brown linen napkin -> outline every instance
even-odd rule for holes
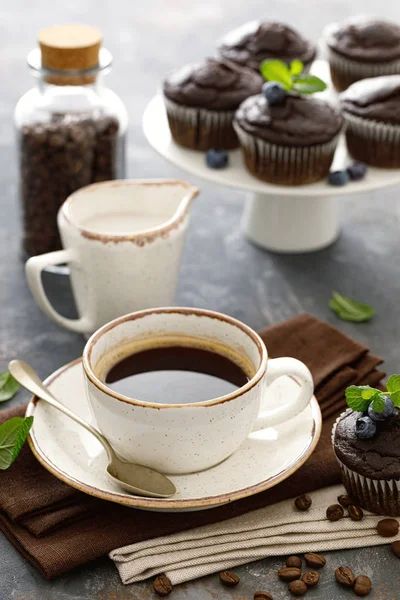
[[[325,419],[319,444],[310,459],[291,477],[277,486],[260,494],[210,510],[170,515],[136,510],[92,498],[73,490],[56,479],[39,464],[26,446],[11,468],[0,473],[0,527],[17,549],[49,579],[107,553],[115,548],[193,528],[222,521],[300,494],[337,483],[340,479],[339,470],[331,448],[330,434],[332,425],[337,415],[344,408],[343,395],[346,386],[361,381],[366,384],[376,385],[384,374],[375,370],[382,360],[369,354],[367,349],[332,327],[308,315],[302,315],[261,331],[271,356],[294,356],[307,364],[313,374],[317,396]],[[14,416],[23,414],[24,408],[0,412],[0,422]]]

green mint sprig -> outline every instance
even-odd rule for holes
[[[18,417],[14,417],[4,422],[0,427],[0,470],[6,470],[13,464],[27,438],[28,434],[33,422],[33,417],[28,417],[24,418]]]
[[[8,469],[12,465],[19,453],[27,437],[33,422],[33,417],[21,418],[20,416],[6,420],[0,427],[0,470]],[[13,398],[21,386],[8,371],[0,372],[0,402],[4,402]]]
[[[371,306],[357,302],[334,291],[331,299],[329,302],[329,306],[343,321],[358,322],[364,322],[369,320],[377,313]]]
[[[4,402],[12,399],[19,389],[19,384],[9,372],[5,371],[0,373],[0,402]]]
[[[388,379],[386,393],[380,390],[369,386],[356,386],[354,385],[347,388],[345,394],[347,403],[350,408],[357,412],[364,412],[368,410],[369,405],[372,405],[372,409],[378,413],[382,412],[385,406],[385,396],[389,396],[395,406],[400,406],[400,374],[394,374]]]
[[[281,60],[265,60],[261,63],[260,68],[261,75],[268,81],[273,81],[278,83],[287,91],[295,91],[301,94],[312,94],[316,92],[320,92],[325,90],[327,86],[321,79],[314,75],[303,74],[304,66],[301,60],[296,59],[291,62],[289,66]]]

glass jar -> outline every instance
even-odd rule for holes
[[[103,84],[103,76],[111,70],[112,56],[105,48],[99,49],[97,65],[83,69],[51,69],[44,66],[42,52],[38,47],[28,55],[28,64],[32,74],[37,80],[37,85],[22,96],[15,109],[15,122],[18,140],[19,164],[19,187],[23,218],[23,247],[26,255],[36,255],[60,249],[61,245],[56,222],[59,207],[72,192],[91,183],[125,177],[125,148],[127,124],[127,112],[120,98]]]

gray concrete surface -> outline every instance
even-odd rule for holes
[[[115,55],[115,66],[108,83],[124,98],[130,114],[128,173],[130,177],[186,177],[184,173],[164,162],[147,144],[141,130],[141,113],[164,73],[183,62],[212,54],[215,39],[235,25],[265,15],[271,15],[290,22],[316,40],[323,26],[330,21],[361,12],[375,12],[400,21],[400,4],[370,0],[271,0],[267,3],[257,0],[191,0],[148,0],[141,2],[122,0],[71,0],[67,3],[47,0],[15,0],[0,6],[0,185],[0,369],[16,356],[32,363],[44,377],[60,366],[80,355],[84,342],[80,336],[62,330],[46,319],[35,305],[27,288],[19,255],[20,231],[16,185],[12,109],[18,98],[32,83],[25,65],[25,56],[35,42],[35,34],[40,27],[59,22],[87,22],[100,26],[104,30],[106,44]],[[244,194],[190,179],[203,190],[195,205],[182,268],[177,304],[212,308],[228,313],[257,328],[305,311],[329,322],[370,346],[373,351],[385,357],[387,372],[399,372],[400,262],[398,258],[400,222],[398,188],[341,201],[343,227],[340,239],[329,249],[310,255],[286,256],[270,254],[250,245],[241,235],[240,224]],[[50,582],[44,581],[36,570],[24,561],[4,537],[0,535],[0,600],[146,600],[154,597],[149,582],[123,588],[113,565],[105,558]],[[400,564],[386,547],[329,553],[322,584],[306,596],[313,600],[343,600],[353,598],[353,593],[338,588],[331,573],[341,563],[371,576],[375,587],[369,598],[376,600],[398,600],[400,596]],[[237,568],[243,582],[233,591],[221,589],[216,575],[176,588],[173,598],[250,600],[256,589],[269,589],[276,600],[287,600],[288,592],[274,574],[282,560],[269,559]],[[328,302],[332,289],[372,304],[377,310],[377,317],[368,324],[354,325],[341,322],[329,311]],[[67,283],[53,280],[49,283],[57,305],[68,315],[72,310]],[[12,403],[24,403],[28,396],[21,391]]]

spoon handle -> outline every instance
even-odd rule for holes
[[[24,387],[32,393],[40,398],[79,424],[96,437],[106,450],[109,459],[110,461],[115,453],[109,443],[100,432],[91,425],[72,412],[55,398],[50,391],[46,388],[33,368],[25,362],[20,360],[13,360],[8,364],[8,369],[12,376]]]

